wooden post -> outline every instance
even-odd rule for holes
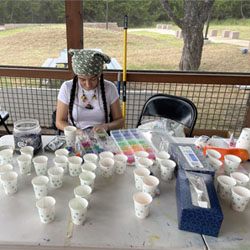
[[[65,0],[66,21],[66,26],[67,46],[67,51],[71,48],[76,49],[82,49],[83,47],[83,21],[82,8],[83,10],[82,0],[75,0],[73,1],[69,0]],[[68,70],[72,70],[71,60],[71,56],[69,53],[68,55]]]
[[[249,93],[248,98],[247,104],[248,108],[247,113],[245,121],[245,127],[250,127],[250,95]]]

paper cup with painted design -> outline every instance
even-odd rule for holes
[[[62,167],[64,170],[64,174],[68,172],[68,159],[67,157],[62,155],[57,155],[59,156],[55,156],[53,160],[54,165],[57,167]]]
[[[54,188],[58,188],[62,187],[63,183],[63,181],[64,169],[61,167],[53,167],[49,169],[48,172],[50,183],[50,185]]]
[[[232,201],[231,205],[232,209],[239,212],[243,212],[245,209],[249,201],[250,197],[250,190],[245,187],[240,186],[236,186],[232,188]]]
[[[70,147],[75,147],[76,135],[77,128],[73,126],[68,126],[64,128],[64,132],[67,146]]]
[[[85,221],[87,216],[87,212],[88,202],[86,199],[82,198],[74,198],[69,201],[69,206],[71,213],[72,222],[76,225],[82,225]]]
[[[77,156],[72,156],[68,158],[68,162],[69,172],[70,176],[78,176],[81,172],[81,168],[82,158],[81,158]]]
[[[84,163],[88,163],[87,162],[96,164],[98,159],[98,156],[96,154],[92,153],[88,153],[83,156],[84,162]]]
[[[99,164],[102,176],[106,178],[112,177],[113,173],[114,165],[114,159],[107,157],[106,158],[102,158],[100,159]]]
[[[37,176],[33,178],[31,182],[33,186],[34,191],[36,199],[39,199],[43,197],[47,196],[48,192],[48,186],[49,178],[46,176]]]
[[[89,162],[84,163],[81,167],[83,173],[85,171],[90,171],[94,173],[95,173],[97,167],[96,164]]]
[[[34,149],[34,147],[30,146],[25,146],[21,148],[20,149],[20,153],[23,154],[27,154],[31,156],[32,157],[33,157]]]
[[[82,185],[77,186],[74,190],[74,194],[76,198],[84,198],[89,201],[91,193],[92,193],[92,188],[89,186],[84,184]]]
[[[142,187],[143,183],[142,181],[145,176],[149,176],[150,174],[150,170],[149,170],[146,168],[137,168],[132,172],[134,172],[135,186],[137,190],[142,191]]]
[[[114,156],[115,164],[115,172],[118,174],[124,174],[124,173],[126,169],[128,157],[126,155],[122,154],[117,154]]]
[[[153,197],[155,196],[156,190],[159,184],[159,179],[157,177],[149,175],[149,176],[144,177],[142,180],[143,184],[142,187],[142,191],[147,193],[151,195]]]
[[[244,186],[246,187],[249,182],[249,177],[243,173],[239,172],[233,172],[235,173],[231,173],[230,175],[234,180],[235,178],[236,184],[236,185],[240,186]]]
[[[229,154],[224,156],[224,172],[228,175],[230,175],[230,173],[236,172],[241,162],[241,158],[235,155],[234,155]]]
[[[152,198],[148,193],[142,192],[138,192],[133,195],[134,204],[135,214],[138,218],[142,219],[146,218],[149,214],[150,205],[153,199]]]
[[[236,181],[231,177],[225,175],[221,175],[217,177],[218,186],[217,187],[217,192],[220,198],[225,200],[229,202],[232,198],[232,194],[231,190],[233,186],[236,186]]]
[[[172,160],[165,159],[160,161],[161,171],[161,179],[167,181],[171,180],[173,179],[173,175],[176,165],[176,163]]]
[[[4,173],[1,176],[1,180],[3,188],[4,188],[5,194],[10,195],[11,195],[17,192],[17,178],[18,176],[16,172],[12,171]]]
[[[48,157],[43,155],[39,156],[37,156],[32,160],[34,165],[35,171],[37,175],[46,175],[47,173],[47,169]]]
[[[87,185],[91,187],[92,191],[94,190],[94,184],[96,176],[95,173],[94,173],[90,171],[86,171],[82,172],[79,176],[79,180],[80,178],[81,185]]]
[[[31,172],[32,160],[32,156],[29,154],[21,154],[21,155],[17,157],[17,161],[19,168],[20,173],[23,174],[30,174]]]
[[[56,201],[53,197],[49,196],[45,196],[36,202],[36,207],[37,207],[40,218],[40,221],[45,224],[49,224],[50,223],[54,220],[55,216],[55,207]]]

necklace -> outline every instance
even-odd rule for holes
[[[93,105],[91,103],[92,100],[97,100],[96,92],[96,88],[93,95],[91,99],[89,100],[85,94],[84,90],[82,89],[83,94],[82,94],[81,98],[84,104],[85,102],[86,104],[85,108],[88,109],[94,109]]]

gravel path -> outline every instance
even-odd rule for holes
[[[243,47],[244,48],[248,48],[250,45],[250,41],[244,40],[235,39],[225,38],[219,37],[221,36],[215,37],[209,37],[208,35],[208,38],[211,42],[216,43],[222,43],[231,44]],[[128,32],[139,31],[143,31],[154,32],[162,34],[166,34],[175,35],[175,30],[158,29],[154,28],[147,28],[143,29],[128,29]]]

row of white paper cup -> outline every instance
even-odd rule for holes
[[[239,212],[243,212],[246,208],[250,198],[250,191],[249,189],[245,187],[246,183],[249,181],[249,177],[246,175],[242,173],[238,172],[233,172],[235,173],[231,173],[231,176],[223,175],[218,176],[217,178],[218,184],[217,188],[217,192],[220,198],[231,204],[232,209]]]
[[[133,195],[135,214],[138,218],[143,219],[149,215],[150,205],[158,190],[159,180],[156,176],[150,175],[153,168],[153,161],[147,158],[148,156],[147,152],[143,151],[136,151],[135,154],[135,165],[136,167],[133,172],[134,172],[135,187],[139,191]],[[165,181],[170,181],[173,177],[174,170],[176,166],[176,163],[170,159],[170,155],[165,151],[161,151],[156,154],[156,162],[158,170],[160,170],[161,174],[161,179]]]
[[[231,154],[228,154],[224,156],[224,170],[225,174],[229,175],[232,173],[237,171],[239,166],[241,162],[241,158],[235,155]],[[217,173],[220,170],[223,165],[223,162],[219,159],[222,157],[220,153],[216,150],[212,149],[207,149],[206,152],[206,158],[209,164],[211,164]]]

